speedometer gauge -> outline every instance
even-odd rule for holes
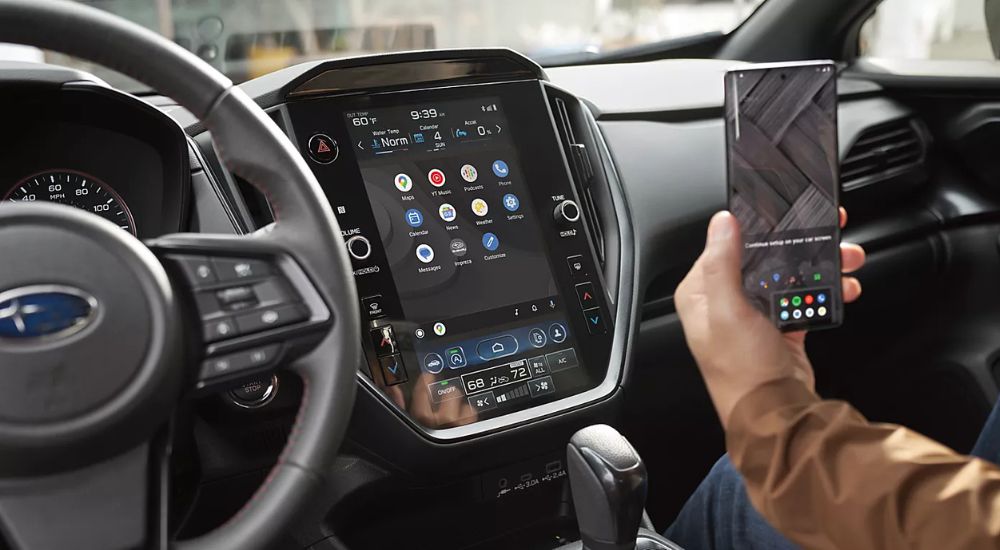
[[[48,201],[69,205],[98,215],[114,223],[135,236],[136,232],[134,220],[126,204],[110,186],[96,178],[85,173],[71,170],[49,170],[29,176],[18,183],[5,195],[3,201],[18,202]]]

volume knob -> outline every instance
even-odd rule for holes
[[[577,204],[571,200],[564,200],[557,205],[554,212],[554,216],[557,222],[564,224],[575,223],[580,219],[580,210]]]

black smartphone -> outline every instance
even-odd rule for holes
[[[837,119],[837,71],[832,61],[774,65],[759,65],[726,73],[726,120],[729,210],[740,222],[743,245],[742,272],[744,288],[752,303],[773,320],[783,332],[840,326],[843,318],[839,215],[839,165]]]

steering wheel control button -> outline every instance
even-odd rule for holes
[[[573,255],[566,258],[570,273],[573,276],[582,276],[587,274],[586,263],[585,265],[583,255]]]
[[[519,345],[516,339],[512,336],[508,335],[498,337],[485,339],[479,342],[477,346],[477,353],[482,360],[488,361],[512,355],[518,352]]]
[[[405,367],[402,358],[400,354],[395,354],[383,357],[379,357],[379,361],[386,387],[396,385],[407,381],[408,379]]]
[[[220,318],[205,322],[203,328],[203,337],[206,342],[212,342],[224,339],[232,338],[239,335],[238,325],[229,316]]]
[[[487,392],[468,397],[468,401],[471,407],[477,412],[483,412],[495,409],[497,405],[494,394],[491,390]]]
[[[399,351],[393,328],[391,324],[371,330],[370,334],[372,343],[377,356],[381,357],[395,354]]]
[[[557,222],[564,224],[570,224],[579,221],[580,217],[580,210],[577,204],[571,200],[564,200],[557,205],[554,212],[554,216]]]
[[[356,260],[364,260],[370,257],[372,250],[370,241],[365,237],[360,235],[356,235],[347,240],[346,245],[350,256]]]
[[[550,353],[545,356],[550,372],[554,373],[576,367],[579,365],[576,353],[572,347],[561,351]]]
[[[527,364],[531,372],[533,377],[543,376],[549,374],[549,370],[547,366],[545,358],[542,355],[537,357],[529,358]]]
[[[270,274],[271,270],[269,264],[265,261],[253,259],[217,258],[213,258],[212,261],[214,265],[220,282],[245,280],[264,277]]]
[[[536,397],[552,393],[555,391],[554,383],[550,375],[544,377],[535,379],[528,381],[529,390],[532,397]]]
[[[270,376],[258,377],[245,382],[240,386],[229,391],[229,395],[233,403],[239,407],[253,409],[260,408],[270,403],[274,398],[277,392],[278,384],[278,379],[276,374]]]
[[[553,342],[558,344],[564,342],[566,338],[567,334],[565,327],[559,323],[554,323],[549,326],[548,333],[549,337]]]
[[[383,303],[383,299],[381,295],[376,295],[362,298],[362,310],[369,320],[375,320],[384,317],[385,315]]]
[[[307,145],[309,157],[315,162],[319,164],[329,164],[337,160],[339,153],[339,147],[336,141],[326,134],[321,133],[317,133],[310,138]]]
[[[274,327],[286,325],[304,320],[307,316],[304,310],[297,304],[289,304],[265,308],[235,316],[235,320],[240,332],[245,334],[262,331]]]
[[[256,294],[251,286],[238,286],[224,289],[217,291],[216,294],[218,301],[223,307],[229,310],[236,310],[249,308],[257,305],[258,301]]]
[[[586,282],[575,285],[575,290],[582,308],[587,309],[597,306],[596,294],[593,283],[589,282]]]
[[[433,403],[439,403],[461,398],[465,396],[462,383],[460,377],[456,377],[432,383],[427,386]]]
[[[190,283],[195,287],[207,285],[214,283],[218,280],[214,267],[207,257],[183,256],[178,256],[173,259],[179,264]]]
[[[593,335],[603,334],[607,331],[604,323],[604,318],[600,308],[594,307],[583,311],[589,333]]]
[[[246,371],[260,369],[273,366],[276,362],[280,346],[277,343],[222,356],[207,359],[203,362],[200,380],[210,380],[216,378]]]

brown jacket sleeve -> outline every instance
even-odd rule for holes
[[[750,498],[757,509],[778,530],[805,549],[929,549],[1000,548],[1000,469],[987,462],[961,455],[917,433],[895,425],[872,424],[846,402],[822,401],[800,381],[785,379],[762,386],[741,399],[732,412],[726,443],[733,463],[744,476]]]

